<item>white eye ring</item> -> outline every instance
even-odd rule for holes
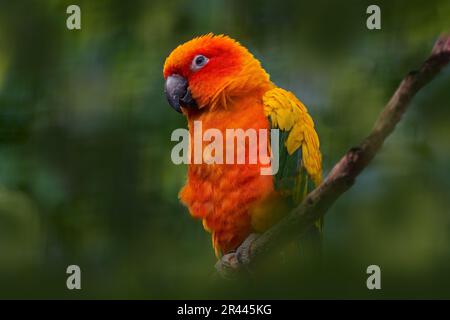
[[[192,71],[197,71],[203,67],[208,63],[209,59],[206,57],[202,55],[196,55],[192,61],[191,68]]]

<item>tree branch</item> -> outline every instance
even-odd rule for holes
[[[320,217],[324,216],[333,203],[354,184],[356,178],[368,165],[380,149],[384,141],[394,130],[416,93],[434,78],[450,61],[450,35],[440,36],[436,42],[428,59],[424,62],[419,70],[410,72],[403,80],[379,116],[370,134],[364,139],[360,145],[349,150],[334,167],[321,185],[311,192],[300,205],[279,222],[253,241],[245,241],[237,251],[236,259],[219,260],[215,267],[221,275],[225,275],[236,272],[243,267],[253,263],[266,253],[286,242],[296,236],[304,234]]]

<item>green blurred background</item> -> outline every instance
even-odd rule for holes
[[[185,126],[185,119],[171,109],[164,98],[162,71],[164,60],[173,48],[195,36],[210,32],[227,34],[237,39],[259,58],[275,83],[294,92],[309,107],[321,139],[326,173],[346,150],[359,142],[370,130],[377,115],[405,74],[425,59],[438,35],[450,29],[450,1],[299,1],[122,1],[60,1],[2,1],[0,5],[0,298],[406,298],[450,298],[450,94],[450,67],[419,93],[402,122],[371,165],[361,176],[354,187],[335,204],[326,219],[323,267],[311,270],[292,263],[270,266],[264,276],[252,280],[223,282],[213,276],[215,259],[209,236],[178,202],[177,194],[185,179],[186,167],[172,164],[170,134],[174,129]],[[369,31],[366,27],[366,6],[376,3],[382,8],[382,31]],[[372,264],[380,265],[382,272],[382,291],[369,291],[366,287],[366,267]],[[66,290],[66,267],[71,264],[80,265],[82,272],[82,291]],[[66,6],[77,3],[81,8],[81,31],[69,31],[66,27]]]

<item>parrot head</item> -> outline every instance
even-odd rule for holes
[[[269,77],[255,57],[244,47],[228,36],[208,34],[193,39],[175,48],[167,58],[164,65],[165,93],[170,106],[179,112],[188,113],[188,110],[199,110],[205,108],[212,108],[217,105],[225,106],[228,100],[269,84]],[[218,100],[222,103],[217,104]]]

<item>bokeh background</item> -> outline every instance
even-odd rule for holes
[[[355,186],[336,203],[326,218],[323,265],[318,268],[302,268],[286,261],[282,267],[270,266],[264,276],[246,281],[220,281],[213,276],[215,259],[209,236],[178,202],[177,194],[185,179],[186,167],[174,165],[170,159],[170,134],[174,129],[185,126],[185,119],[170,108],[164,98],[162,71],[164,60],[173,48],[195,36],[210,32],[227,34],[237,39],[254,53],[278,85],[294,92],[309,107],[321,139],[325,171],[370,131],[376,117],[404,75],[425,60],[438,34],[450,30],[450,0],[361,1],[223,1],[99,1],[76,1],[81,8],[82,30],[70,32],[66,27],[66,8],[75,1],[2,0],[0,4],[0,298],[413,298],[450,298],[450,67],[419,93],[407,114],[374,161],[358,180]],[[375,2],[382,9],[382,30],[370,31],[366,28],[366,7]],[[382,272],[382,291],[369,291],[366,287],[366,267],[372,264],[380,265]],[[82,291],[66,290],[66,267],[71,264],[80,265],[82,272]]]

